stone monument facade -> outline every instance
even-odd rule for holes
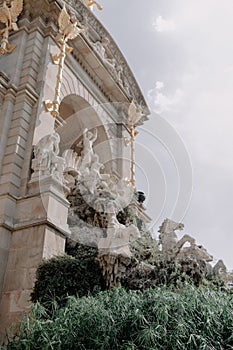
[[[128,119],[128,109],[132,101],[140,110],[141,116],[136,121],[138,126],[146,120],[149,113],[147,106],[136,81],[121,52],[110,35],[94,15],[90,8],[95,2],[76,0],[24,0],[0,1],[0,6],[6,17],[1,23],[0,32],[1,47],[0,54],[0,333],[4,333],[5,329],[30,307],[30,294],[34,285],[36,267],[44,259],[64,252],[66,238],[72,234],[67,220],[70,202],[66,199],[74,180],[85,169],[80,168],[80,158],[83,165],[91,164],[92,182],[88,184],[88,191],[93,194],[101,173],[114,175],[117,179],[131,179],[131,149],[124,140],[134,137],[134,125]],[[61,58],[61,34],[64,38],[70,31],[69,25],[79,28],[79,33],[66,47]],[[59,19],[64,3],[70,21],[61,33]],[[56,109],[57,114],[50,113],[47,101],[57,102]],[[112,215],[112,225],[114,228],[114,215]]]

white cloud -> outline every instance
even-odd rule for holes
[[[158,90],[162,90],[164,87],[164,83],[160,81],[156,81],[156,85],[155,89]]]
[[[162,17],[163,16],[158,16],[153,22],[153,26],[157,32],[174,31],[175,29],[175,25],[174,21],[170,20],[167,20]]]
[[[151,108],[155,113],[160,114],[169,111],[175,107],[176,106],[180,105],[183,100],[184,95],[181,89],[176,89],[173,95],[167,95],[163,92],[164,88],[164,83],[160,81],[156,81],[155,88],[148,91],[147,96]]]

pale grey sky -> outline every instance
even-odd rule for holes
[[[166,216],[183,222],[186,226],[184,232],[193,235],[199,244],[203,244],[215,258],[223,258],[229,269],[233,269],[233,231],[232,227],[233,207],[233,163],[232,159],[233,147],[233,47],[232,43],[233,31],[233,0],[145,0],[99,0],[104,8],[102,12],[95,11],[96,16],[101,20],[119,46],[133,71],[152,112],[150,119],[141,129],[137,141],[137,158],[138,189],[144,190],[147,195],[147,206],[155,233]],[[191,190],[193,195],[189,204]]]

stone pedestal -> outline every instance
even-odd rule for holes
[[[122,255],[126,257],[131,257],[132,254],[131,253],[129,247],[129,241],[126,240],[128,239],[120,238],[113,239],[109,237],[106,238],[101,238],[98,245],[98,249],[100,253],[100,255],[103,254],[103,255],[107,254],[111,254]]]
[[[10,248],[7,256],[3,257],[7,262],[0,305],[0,334],[4,334],[5,330],[14,322],[18,322],[20,318],[30,307],[30,296],[35,280],[36,269],[43,259],[64,253],[66,237],[71,235],[67,223],[67,219],[69,203],[66,199],[64,193],[66,189],[60,182],[50,176],[29,183],[29,194],[27,197],[18,199],[16,208],[14,225],[12,228],[10,242],[7,235],[5,242]],[[5,232],[1,231],[1,234]]]
[[[130,242],[135,239],[137,239],[140,237],[140,233],[138,229],[133,225],[127,226],[121,225],[119,222],[118,224],[108,227],[107,232],[107,237],[105,238],[101,238],[99,241],[98,246],[99,254],[109,254],[107,253],[121,255],[127,257],[131,257],[130,246]]]

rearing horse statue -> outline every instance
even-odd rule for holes
[[[178,223],[166,218],[160,227],[159,230],[160,235],[159,236],[159,243],[162,247],[162,251],[163,255],[167,258],[175,258],[180,252],[182,248],[186,242],[189,242],[191,247],[195,247],[195,239],[190,236],[186,234],[179,240],[177,234],[174,232],[177,230],[183,230],[184,226],[182,223]]]

